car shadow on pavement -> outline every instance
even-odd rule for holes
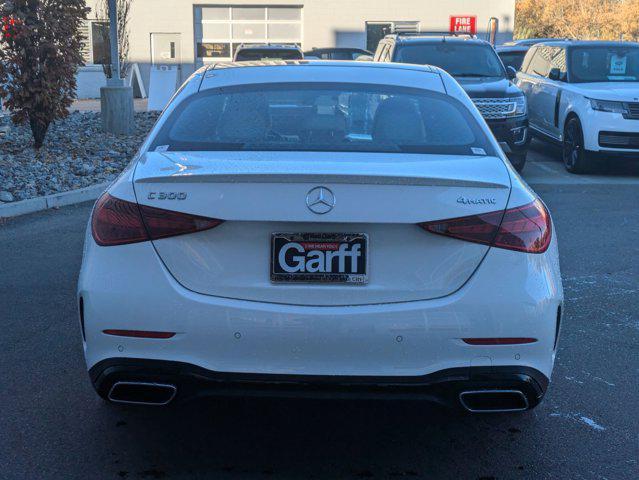
[[[253,477],[278,476],[298,478],[358,478],[385,477],[493,478],[497,472],[483,471],[486,465],[500,465],[498,461],[488,462],[488,458],[505,454],[526,424],[536,429],[531,412],[506,416],[492,415],[474,416],[419,402],[333,400],[239,399],[198,400],[170,408],[147,408],[104,406],[105,414],[117,428],[108,427],[121,439],[115,443],[121,447],[113,453],[114,466],[122,477],[171,478]],[[512,458],[506,469],[514,473],[525,469]]]
[[[635,176],[639,176],[639,154],[636,159],[632,159],[616,157],[611,157],[607,159],[603,157],[598,159],[592,174],[597,175],[613,177]],[[546,162],[550,160],[554,163],[560,164],[563,170],[562,150],[560,146],[547,142],[536,139],[532,139],[529,150],[534,154],[543,156],[543,160],[536,159],[535,161],[542,161]],[[529,153],[529,161],[530,159],[530,152]]]

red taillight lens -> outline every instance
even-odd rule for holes
[[[105,194],[97,201],[92,218],[92,234],[97,244],[103,246],[110,246],[127,244],[163,238],[201,231],[212,228],[220,224],[221,220],[177,212],[142,205],[122,200]]]
[[[524,206],[512,209],[506,211],[493,245],[497,247],[533,253],[542,253],[546,251],[551,241],[551,232],[552,228],[550,216],[543,203],[538,199],[533,202]]]
[[[527,205],[503,211],[489,212],[489,213],[452,219],[422,223],[418,225],[430,232],[476,243],[489,245],[501,248],[531,253],[542,253],[546,251],[550,243],[551,237],[551,224],[550,217],[543,203],[539,199]]]
[[[108,194],[104,194],[98,201],[95,206],[92,217],[92,231],[93,237],[97,244],[103,246],[112,246],[140,242],[149,240],[148,235],[143,223],[137,204],[118,199],[113,197]]]
[[[151,239],[155,240],[168,237],[197,232],[213,228],[222,223],[221,220],[194,215],[151,207],[139,204],[139,208]]]

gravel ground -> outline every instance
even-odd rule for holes
[[[136,127],[135,134],[130,136],[105,134],[101,130],[101,115],[97,112],[72,112],[67,118],[52,124],[46,137],[45,144],[39,152],[34,150],[32,137],[28,125],[10,125],[8,118],[0,119],[0,133],[6,129],[5,135],[0,136],[0,202],[17,201],[40,196],[72,190],[108,181],[114,179],[130,160],[158,117],[158,112],[139,112],[135,113]]]

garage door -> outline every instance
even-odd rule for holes
[[[209,62],[231,60],[236,48],[243,43],[262,43],[295,44],[302,47],[302,8],[287,6],[202,6],[195,9],[195,35],[197,60],[200,65]]]

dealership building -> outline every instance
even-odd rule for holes
[[[238,45],[244,43],[261,43],[296,44],[306,51],[316,47],[353,47],[374,50],[380,38],[393,31],[449,31],[452,17],[471,18],[479,36],[483,38],[492,16],[498,20],[497,43],[511,39],[514,22],[515,0],[331,0],[227,1],[223,3],[205,3],[186,0],[133,0],[129,20],[129,62],[135,64],[133,81],[137,94],[148,92],[152,68],[177,70],[177,83],[181,83],[198,67],[213,62],[230,60]],[[78,97],[93,98],[99,96],[99,88],[106,83],[102,67],[109,49],[104,40],[108,22],[98,16],[96,5],[102,0],[87,0],[88,5],[93,9],[85,26],[86,44],[83,52],[86,64],[78,73]]]

